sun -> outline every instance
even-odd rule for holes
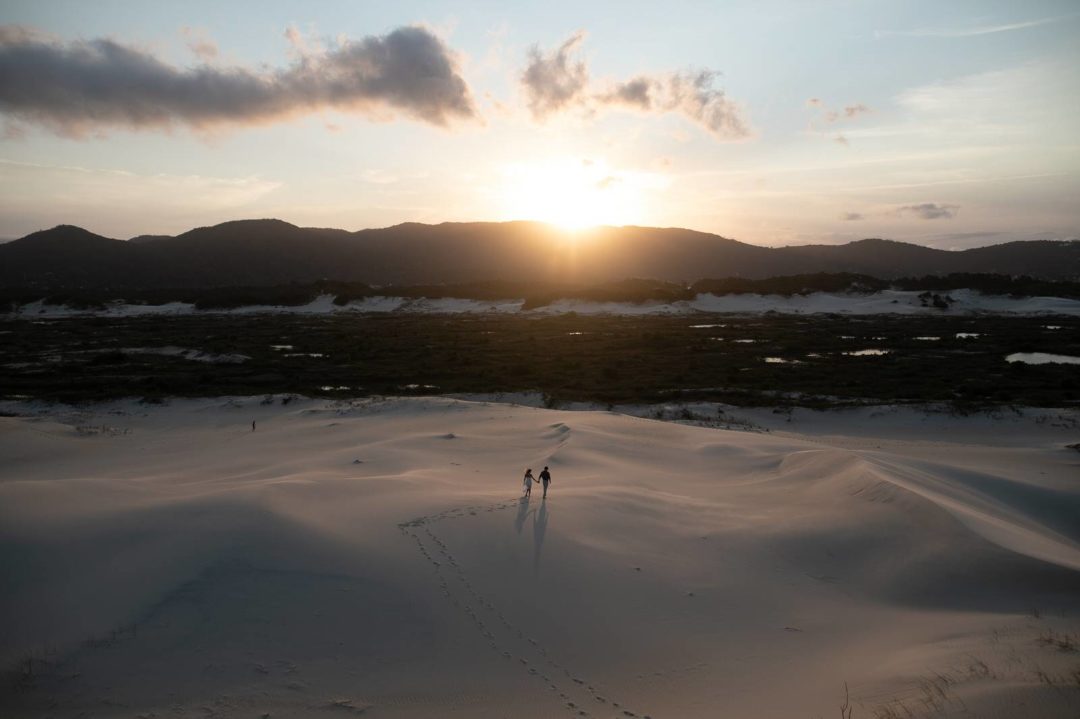
[[[646,215],[646,185],[638,174],[613,172],[604,162],[564,159],[530,164],[513,165],[504,169],[502,191],[502,214],[508,219],[522,219],[542,221],[570,231],[586,229],[593,226],[641,224]]]

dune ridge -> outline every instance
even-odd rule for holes
[[[774,716],[834,714],[847,684],[859,717],[908,706],[916,717],[964,707],[979,714],[1069,716],[1077,699],[1067,677],[1080,666],[1075,654],[1039,637],[1077,637],[1080,594],[1075,453],[1063,448],[1077,422],[1066,412],[1060,425],[1025,419],[986,423],[949,443],[886,412],[874,421],[836,415],[790,423],[776,415],[750,414],[767,432],[732,431],[649,420],[606,412],[559,411],[450,398],[268,402],[239,399],[172,401],[167,407],[118,402],[86,408],[6,403],[16,416],[0,417],[0,535],[8,550],[2,645],[9,666],[36,655],[40,672],[30,690],[0,693],[0,707],[12,716],[34,716],[51,701],[56,715],[180,712],[303,714],[365,713],[389,717],[452,716]],[[548,499],[519,500],[521,471],[548,465],[555,476]]]

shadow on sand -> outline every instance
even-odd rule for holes
[[[545,539],[549,517],[549,512],[546,499],[542,497],[539,508],[530,507],[530,497],[523,496],[519,500],[514,522],[516,533],[521,535],[528,518],[532,514],[532,523],[534,544],[533,563],[534,570],[538,568],[543,545]]]
[[[539,510],[533,516],[534,552],[533,563],[534,570],[538,569],[542,547],[544,542],[549,516],[548,507],[546,503],[546,498],[542,498]]]
[[[530,507],[530,497],[522,496],[519,500],[517,513],[515,517],[514,524],[516,531],[519,535],[522,533],[524,525],[528,516],[531,512]]]

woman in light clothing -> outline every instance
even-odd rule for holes
[[[532,474],[531,468],[526,470],[523,480],[524,486],[524,497],[530,497],[533,483],[536,481]]]

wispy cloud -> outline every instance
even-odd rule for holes
[[[554,114],[577,108],[593,111],[620,107],[648,113],[678,113],[702,126],[716,137],[723,140],[738,140],[751,136],[750,126],[738,104],[727,97],[724,90],[715,86],[720,73],[710,70],[701,70],[639,75],[624,81],[609,81],[597,87],[592,85],[587,64],[575,56],[585,39],[585,33],[579,30],[554,50],[545,53],[537,45],[529,50],[526,67],[521,76],[521,84],[533,118],[542,121]]]
[[[864,219],[863,214],[855,212],[846,212],[841,215],[840,219],[844,221],[860,221]]]
[[[806,100],[805,104],[814,113],[808,127],[811,132],[823,135],[829,134],[833,130],[830,126],[853,121],[865,114],[871,113],[874,111],[862,102],[857,102],[844,106],[839,109],[829,109],[824,100],[817,97],[813,97]],[[842,133],[837,133],[832,136],[833,142],[846,147],[850,145],[849,137]]]
[[[982,115],[998,116],[1031,110],[1026,105],[1039,98],[1040,94],[1054,91],[1054,86],[1062,80],[1056,76],[1062,73],[1057,65],[1046,62],[1034,62],[1010,68],[994,70],[957,77],[911,88],[900,93],[896,98],[897,104],[908,111],[929,115],[961,117],[966,124]]]
[[[958,212],[960,206],[935,203],[921,203],[919,204],[907,205],[896,208],[896,214],[903,216],[913,216],[924,220],[947,219],[952,219]]]
[[[860,115],[872,112],[870,108],[861,102],[846,106],[840,111],[831,111],[826,114],[826,122],[834,123],[842,119],[852,120]]]
[[[356,41],[340,40],[330,48],[308,51],[293,38],[294,60],[288,67],[258,70],[203,64],[188,69],[169,65],[147,51],[109,39],[63,42],[25,28],[0,27],[0,112],[17,121],[44,126],[58,134],[76,137],[117,127],[132,129],[167,129],[177,124],[203,130],[214,126],[265,123],[328,108],[384,116],[399,113],[428,124],[446,126],[453,121],[478,119],[470,89],[459,72],[454,53],[433,33],[422,27],[402,27],[382,36],[369,36]],[[205,59],[216,55],[216,47],[201,38],[192,48]]]
[[[910,30],[883,30],[875,31],[875,37],[895,36],[947,38],[956,38],[971,37],[1019,30],[1046,25],[1074,18],[1076,14],[1071,15],[1043,18],[1032,20],[998,24],[947,28],[922,28]]]
[[[219,49],[216,43],[202,30],[186,26],[181,29],[181,33],[189,49],[202,61],[206,63],[211,63],[218,59]]]

